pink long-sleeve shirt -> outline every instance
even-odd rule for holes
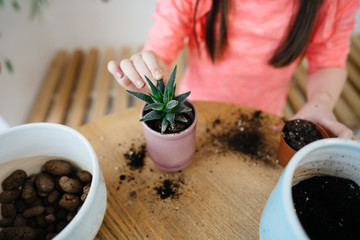
[[[291,77],[300,59],[285,67],[275,68],[267,63],[287,33],[289,22],[298,9],[298,0],[237,0],[232,2],[228,18],[228,45],[221,59],[213,63],[206,53],[204,28],[207,14],[211,6],[212,0],[201,0],[198,7],[195,24],[195,28],[200,48],[200,55],[197,49],[193,31],[193,18],[196,0],[159,0],[153,15],[154,23],[150,30],[148,40],[145,45],[144,49],[154,51],[168,66],[174,61],[181,50],[187,45],[189,50],[188,65],[180,86],[180,92],[191,91],[190,99],[233,103],[252,107],[261,110],[280,115],[285,103]],[[306,52],[310,73],[319,69],[331,67],[344,68],[350,44],[350,36],[352,32],[355,19],[355,13],[359,6],[359,0],[324,0],[318,15],[318,21]]]

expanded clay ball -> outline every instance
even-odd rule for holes
[[[50,160],[41,167],[41,172],[27,176],[26,172],[20,169],[13,172],[2,182],[3,190],[0,194],[1,214],[0,227],[4,228],[0,232],[0,240],[19,239],[34,239],[38,240],[54,238],[75,216],[85,200],[90,188],[92,176],[88,171],[82,170],[77,170],[70,162],[63,160]]]
[[[15,170],[11,175],[4,179],[3,183],[2,181],[2,186],[3,190],[10,190],[15,189],[21,186],[24,182],[27,177],[27,175],[25,171],[18,169],[19,170]]]
[[[50,160],[45,163],[43,167],[44,171],[53,175],[58,176],[62,176],[69,175],[73,170],[72,164],[64,160]]]

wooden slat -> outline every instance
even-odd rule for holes
[[[352,108],[341,98],[337,100],[337,102],[334,109],[334,112],[337,117],[338,120],[351,129],[353,129],[359,126],[359,119],[355,114]]]
[[[353,110],[355,114],[359,117],[360,117],[360,97],[359,93],[355,90],[352,84],[348,81],[347,81],[344,86],[343,91],[341,96],[348,104]],[[360,126],[360,123],[359,124]]]
[[[293,76],[293,81],[295,81],[298,87],[299,86],[301,91],[305,96],[306,94],[306,84],[307,74],[307,70],[302,63],[296,69]]]
[[[295,113],[300,110],[301,107],[305,104],[305,100],[304,97],[301,92],[296,86],[294,82],[292,82],[289,87],[288,100],[291,107]]]
[[[95,88],[95,99],[93,106],[91,110],[91,114],[90,121],[93,121],[105,115],[106,115],[108,109],[112,86],[113,84],[113,79],[107,68],[107,65],[110,60],[114,59],[115,54],[115,50],[112,48],[108,48],[106,51],[104,59],[100,69],[99,77],[97,80]]]
[[[83,65],[73,98],[73,101],[70,108],[69,116],[66,123],[69,127],[76,128],[83,124],[86,117],[89,97],[90,95],[94,78],[96,67],[98,55],[98,49],[91,49],[88,55],[85,59],[84,65]]]
[[[357,89],[359,92],[360,90],[360,77],[359,66],[356,66],[352,61],[348,61],[347,64],[348,79],[350,79],[350,80]]]
[[[351,38],[351,52],[352,50],[359,51],[360,51],[360,35],[352,35]]]
[[[59,80],[61,76],[62,71],[65,65],[67,55],[65,51],[61,50],[62,51],[57,52],[49,69],[46,77],[41,87],[29,116],[28,122],[40,122],[45,121],[48,110],[52,100],[53,95]]]
[[[285,103],[285,108],[284,106],[282,114],[285,119],[290,119],[294,114],[294,113],[288,102]]]
[[[121,87],[119,83],[115,80],[115,94],[113,104],[113,113],[119,113],[123,110],[127,108],[129,105],[129,95],[125,90],[123,87]],[[124,47],[121,52],[121,56],[120,57],[121,59],[128,58],[131,56],[131,49],[126,47]]]
[[[71,98],[71,95],[74,89],[77,78],[81,64],[82,56],[83,58],[83,52],[77,48],[74,52],[67,66],[64,74],[60,82],[61,82],[60,86],[58,87],[57,94],[49,113],[47,120],[47,122],[51,122],[63,124],[65,121],[67,112]]]

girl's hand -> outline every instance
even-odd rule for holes
[[[310,101],[303,106],[291,119],[304,119],[320,124],[329,133],[330,137],[337,137],[341,138],[354,139],[358,140],[353,134],[351,130],[341,123],[337,121],[335,116],[329,106],[321,102],[312,102]]]
[[[133,55],[128,59],[123,59],[120,64],[113,60],[108,63],[108,71],[111,73],[121,86],[128,90],[139,92],[148,93],[150,88],[145,78],[145,76],[149,78],[156,87],[156,81],[162,79],[168,79],[169,74],[169,70],[159,57],[155,53],[151,51],[143,51]]]

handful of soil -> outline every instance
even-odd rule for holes
[[[0,227],[5,229],[0,231],[0,240],[21,239],[27,240],[38,239],[51,239],[57,235],[73,218],[81,207],[86,198],[90,188],[92,176],[89,172],[81,170],[77,170],[70,162],[62,160],[49,160],[42,167],[42,172],[28,176],[26,172],[20,169],[16,170],[1,182],[3,190],[0,194],[0,198],[2,219],[0,221]]]
[[[296,119],[296,120],[286,122],[282,132],[282,135],[287,144],[296,151],[297,151],[306,145],[317,140],[323,139],[323,137],[321,133],[312,122],[300,119]]]

